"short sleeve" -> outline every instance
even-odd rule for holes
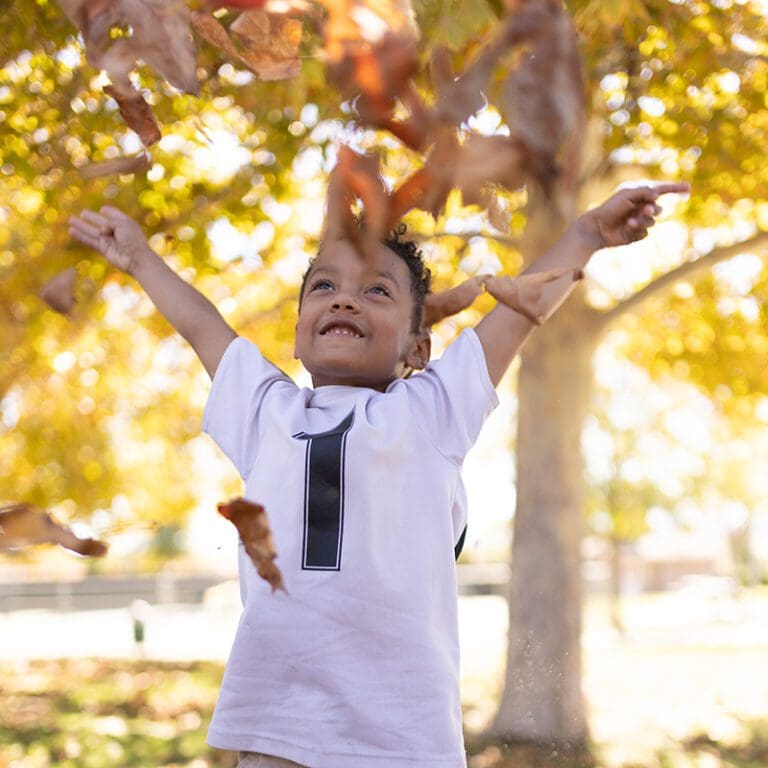
[[[413,418],[427,434],[439,452],[452,462],[460,464],[478,437],[481,429],[487,418],[498,404],[498,397],[490,379],[481,343],[476,333],[471,329],[467,329],[450,345],[440,359],[430,363],[424,371],[402,383],[407,387]]]
[[[246,479],[253,465],[259,441],[259,414],[263,406],[265,398],[272,388],[277,385],[296,387],[282,371],[265,359],[256,346],[242,337],[238,337],[229,344],[217,368],[203,415],[202,430],[212,438],[232,462],[242,478]]]

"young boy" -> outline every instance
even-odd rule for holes
[[[245,496],[264,505],[268,513],[288,594],[273,594],[241,550],[239,561],[244,608],[207,738],[212,746],[241,752],[240,767],[295,766],[310,768],[462,768],[466,765],[461,726],[455,561],[466,523],[466,500],[461,478],[462,463],[496,401],[495,387],[534,326],[524,317],[500,303],[472,330],[465,330],[438,361],[428,364],[431,340],[420,324],[429,275],[416,248],[395,238],[379,245],[374,257],[361,258],[349,241],[325,242],[305,275],[296,330],[295,354],[312,376],[313,388],[299,388],[230,327],[207,299],[173,273],[149,247],[139,225],[117,210],[107,207],[71,219],[72,236],[102,252],[112,264],[135,277],[161,312],[190,343],[214,381],[202,425],[232,461],[246,483]],[[527,271],[582,268],[595,250],[641,239],[653,223],[659,194],[686,191],[685,185],[622,190],[575,222],[561,240]],[[544,286],[545,308],[554,309],[568,294],[574,281],[568,275]]]

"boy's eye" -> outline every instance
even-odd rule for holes
[[[329,280],[321,279],[312,284],[310,291],[319,290],[333,290],[333,284]]]
[[[371,287],[368,291],[378,295],[391,296],[391,291],[386,287],[378,284]]]

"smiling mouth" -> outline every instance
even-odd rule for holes
[[[363,338],[363,335],[353,327],[346,325],[333,325],[321,331],[320,335],[327,336],[334,336],[352,338]]]

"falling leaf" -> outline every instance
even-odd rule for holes
[[[525,317],[537,326],[543,324],[555,310],[558,306],[546,301],[544,293],[545,285],[569,274],[575,282],[583,277],[582,271],[569,268],[539,272],[527,273],[516,277],[502,276],[489,277],[485,282],[486,290],[497,300]]]
[[[184,0],[59,0],[64,11],[82,33],[88,59],[93,65],[106,71],[113,83],[125,87],[128,83],[128,72],[135,67],[137,60],[142,60],[175,87],[188,93],[196,94],[200,91],[197,79],[195,51],[190,29],[190,12]],[[112,39],[111,30],[116,27],[126,28],[130,33]]]
[[[90,164],[79,169],[80,175],[85,179],[89,179],[118,174],[129,174],[143,171],[148,169],[151,164],[151,157],[146,151],[138,154],[116,158],[96,163]]]
[[[301,41],[302,29],[300,21],[266,13],[260,10],[251,10],[241,14],[229,29],[236,34],[243,47],[240,57],[262,80],[275,80],[291,78],[299,74],[301,63],[298,54],[298,48]]]
[[[44,300],[53,310],[67,316],[69,316],[75,302],[74,289],[76,278],[76,272],[75,268],[69,268],[55,276],[44,285],[40,292],[40,298]]]
[[[578,168],[574,167],[574,159],[568,155],[569,143],[580,135],[584,122],[584,88],[577,34],[571,18],[559,0],[514,0],[515,15],[519,18],[545,11],[549,18],[548,23],[532,43],[519,65],[508,76],[503,86],[500,110],[510,128],[511,134],[520,140],[530,155],[529,168],[544,190],[548,191],[556,177],[564,170],[569,175],[569,183],[574,183]]]
[[[137,59],[141,59],[177,89],[196,95],[200,92],[197,78],[195,50],[190,28],[190,12],[184,0],[120,0],[124,20],[132,30],[131,38]]]
[[[120,113],[128,126],[138,134],[143,144],[148,147],[158,142],[162,136],[160,129],[153,115],[150,107],[144,99],[141,93],[135,90],[126,90],[115,85],[104,86],[104,92],[116,100]]]
[[[219,513],[234,524],[237,529],[246,551],[257,570],[258,574],[272,586],[273,592],[278,589],[286,591],[282,576],[274,561],[277,554],[264,507],[260,505],[241,498],[237,498],[225,503],[217,504]]]
[[[54,520],[48,512],[26,503],[20,503],[0,507],[0,550],[12,550],[39,544],[57,544],[81,555],[91,557],[101,557],[106,554],[108,547],[104,542],[90,538],[79,538],[67,527]]]
[[[359,98],[356,105],[361,121],[375,125],[385,122],[391,118],[397,99],[406,89],[411,79],[418,70],[417,52],[412,39],[392,34],[386,34],[378,42],[363,45],[359,40],[344,46],[340,57],[329,61],[327,69],[329,82],[346,98]]]
[[[324,240],[345,239],[353,243],[364,256],[371,254],[390,228],[389,204],[389,194],[379,170],[378,156],[358,154],[345,145],[340,148],[337,163],[329,180],[327,200],[327,209]],[[358,198],[361,202],[364,213],[362,224],[352,211],[352,206]]]
[[[227,31],[221,23],[212,14],[201,11],[193,11],[191,15],[191,20],[192,28],[202,37],[211,44],[225,53],[233,59],[240,60],[241,56],[240,51],[230,37]]]
[[[486,189],[483,193],[483,199],[481,206],[487,210],[488,218],[492,226],[501,232],[509,232],[509,222],[508,215],[501,202],[498,195],[490,189]]]
[[[301,61],[298,55],[298,47],[301,40],[301,23],[297,20],[274,16],[257,11],[242,14],[230,28],[236,33],[236,39],[232,38],[226,28],[210,13],[195,11],[191,17],[192,28],[203,38],[233,59],[243,63],[263,80],[275,80],[292,78],[300,73]]]
[[[464,204],[484,204],[483,189],[490,185],[498,185],[508,189],[520,188],[525,182],[526,158],[521,145],[515,138],[498,135],[489,136],[470,134],[464,142],[455,160],[453,186],[461,189]]]
[[[67,16],[80,30],[86,43],[98,50],[105,50],[110,43],[110,31],[112,27],[119,23],[121,15],[119,0],[59,0],[59,4]]]
[[[477,275],[448,290],[429,294],[425,297],[422,327],[427,329],[446,318],[467,309],[484,290],[484,284],[490,275]]]

